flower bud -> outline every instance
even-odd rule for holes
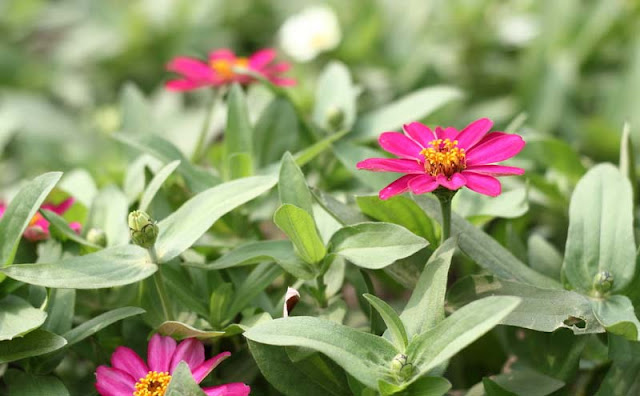
[[[594,289],[600,294],[604,294],[610,291],[613,285],[614,279],[613,275],[607,270],[598,272],[594,278],[593,285]]]
[[[299,294],[298,290],[294,289],[295,288],[288,287],[285,296],[285,300],[283,308],[283,317],[288,317],[290,313],[297,304],[300,298],[300,294]]]
[[[413,373],[413,365],[410,363],[408,363],[407,355],[403,354],[397,354],[393,359],[391,363],[391,370],[394,376],[395,375],[399,382],[404,382],[410,378]]]
[[[343,126],[345,118],[345,114],[343,110],[335,106],[331,106],[326,112],[325,117],[326,115],[326,121],[328,126],[334,131],[340,130]]]
[[[148,249],[154,246],[159,230],[155,221],[149,217],[149,216],[146,212],[136,210],[129,214],[128,221],[132,242],[137,245]]]
[[[107,239],[106,234],[102,229],[96,228],[92,228],[87,232],[86,237],[87,241],[88,241],[93,244],[96,245],[103,247],[107,246]]]

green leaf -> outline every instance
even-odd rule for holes
[[[491,379],[485,377],[482,381],[483,386],[487,396],[518,396],[518,395],[506,390]]]
[[[392,340],[398,350],[403,351],[405,350],[408,344],[408,340],[404,325],[395,310],[384,301],[371,294],[364,294],[364,298],[368,300],[372,307],[380,314],[386,325],[388,330],[390,331]]]
[[[252,142],[253,130],[250,122],[246,100],[240,85],[234,84],[231,88],[227,100],[228,111],[227,120],[227,127],[225,133],[225,139],[226,161],[230,174],[235,178],[249,176],[252,172],[253,164],[245,162],[247,157],[244,157],[244,161],[238,157],[233,157],[238,154],[249,154],[248,160],[252,161]],[[236,168],[244,168],[247,172],[239,173]],[[243,162],[243,167],[237,166]]]
[[[563,257],[556,249],[556,248],[540,235],[535,233],[529,237],[527,249],[528,253],[528,261],[531,268],[553,279],[560,279]]]
[[[126,195],[115,186],[109,186],[100,191],[95,198],[90,211],[88,223],[86,229],[96,228],[102,230],[106,233],[107,241],[107,246],[115,246],[127,244],[129,240],[129,229],[127,224],[128,206]]]
[[[346,225],[364,222],[368,221],[368,218],[364,215],[356,208],[350,205],[344,203],[330,195],[315,188],[312,193],[317,203],[340,224]]]
[[[561,289],[561,284],[555,280],[540,274],[528,267],[490,236],[454,213],[451,225],[452,236],[456,237],[459,248],[479,265],[500,278],[517,281],[539,287]],[[425,211],[431,217],[441,221],[441,208],[436,198],[425,195],[418,195],[413,198]]]
[[[298,145],[299,134],[298,125],[298,121],[295,110],[292,105],[288,100],[281,98],[275,98],[262,113],[255,126],[254,135],[254,149],[256,165],[264,166],[273,162],[280,160],[285,152],[289,150],[293,151]]]
[[[394,224],[386,223],[362,223],[343,227],[332,236],[330,242],[330,251],[347,259],[357,266],[370,269],[379,269],[391,264],[397,260],[410,256],[428,245],[426,240],[412,233],[405,228]]]
[[[174,258],[188,248],[210,228],[220,217],[243,204],[251,200],[272,188],[276,182],[276,178],[268,176],[255,176],[236,180],[219,185],[197,194],[186,202],[177,210],[157,224],[160,230],[156,244],[156,249],[160,262],[166,262]]]
[[[328,136],[321,140],[294,154],[295,160],[298,166],[303,166],[309,162],[330,147],[332,147],[332,144],[337,141],[343,137],[347,134],[348,130],[344,130]]]
[[[444,310],[444,303],[449,269],[456,245],[454,239],[448,239],[432,254],[425,266],[407,304],[401,314],[400,317],[406,329],[409,339],[411,339],[432,328],[444,319],[445,315]]]
[[[83,238],[74,231],[69,225],[65,219],[53,212],[49,210],[45,209],[41,209],[40,212],[45,219],[50,222],[50,224],[66,238],[71,240],[82,245],[87,246],[98,249],[103,248],[90,242]]]
[[[384,131],[398,130],[403,124],[411,120],[419,120],[424,118],[442,106],[454,100],[461,99],[463,95],[459,89],[448,86],[432,86],[415,91],[382,108],[374,110],[361,116],[354,127],[353,137],[360,139],[376,139],[378,135]]]
[[[226,320],[228,316],[227,313],[231,303],[234,293],[232,284],[224,282],[219,285],[212,291],[209,302],[209,318],[210,322],[215,328],[219,328]]]
[[[126,318],[144,313],[144,309],[137,307],[122,307],[104,313],[97,316],[64,333],[63,336],[67,342],[67,347],[75,344],[83,340],[110,325]]]
[[[149,205],[161,187],[167,179],[180,164],[179,160],[171,162],[166,165],[156,173],[143,193],[140,201],[138,209],[142,211],[146,211]]]
[[[42,327],[43,330],[51,331],[56,334],[63,334],[71,329],[73,318],[75,312],[76,292],[74,289],[50,289],[46,310],[48,315],[46,320]]]
[[[67,341],[62,337],[44,330],[37,329],[28,333],[23,337],[16,338],[12,340],[0,341],[0,364],[14,361],[51,352],[59,349],[65,346]]]
[[[9,394],[18,396],[20,395],[27,396],[31,395],[62,396],[69,396],[70,394],[61,381],[53,376],[39,376],[27,373],[14,369],[9,369],[6,373],[3,378],[9,389]]]
[[[527,188],[523,187],[501,193],[498,197],[490,197],[480,194],[468,189],[462,189],[456,194],[456,198],[453,202],[453,208],[459,215],[467,218],[475,216],[485,216],[505,218],[516,218],[525,214],[529,209]]]
[[[408,386],[404,385],[397,385],[391,384],[383,380],[379,381],[378,387],[381,395],[412,396],[441,396],[446,394],[451,387],[451,383],[446,379],[442,377],[423,376]]]
[[[317,264],[326,256],[326,249],[317,231],[314,220],[308,212],[296,206],[289,204],[284,204],[274,213],[274,222],[289,238],[293,244],[298,255],[306,262],[310,264]]]
[[[357,169],[356,164],[365,159],[375,157],[379,158],[388,156],[387,154],[383,154],[380,150],[376,150],[348,142],[341,142],[333,145],[334,154],[346,169],[367,186],[373,189],[379,190],[392,182],[400,176],[389,172],[371,172]]]
[[[608,271],[613,277],[612,291],[622,290],[634,276],[636,252],[633,230],[632,191],[629,181],[611,164],[602,164],[594,167],[580,180],[573,193],[569,209],[569,224],[563,269],[567,279],[573,287],[585,293],[594,293],[594,278],[600,271]]]
[[[196,382],[193,377],[190,369],[186,362],[181,361],[171,375],[171,380],[165,394],[167,396],[206,396],[204,392]]]
[[[473,302],[458,310],[433,328],[413,339],[407,350],[408,361],[417,369],[417,373],[425,373],[444,362],[497,325],[521,302],[518,297],[497,296],[484,298]]]
[[[593,312],[596,318],[608,332],[622,336],[630,340],[637,341],[640,331],[640,323],[637,318],[632,304],[628,297],[621,295],[615,295],[605,299],[592,300]]]
[[[152,113],[147,99],[138,87],[132,83],[126,83],[120,93],[120,111],[122,115],[122,120],[121,127],[122,131],[130,135],[134,135],[147,134],[155,132],[155,127],[154,122],[155,118]]]
[[[3,215],[0,219],[0,234],[2,237],[0,240],[0,267],[6,266],[12,263],[19,242],[23,233],[30,221],[53,188],[60,179],[63,174],[59,172],[50,172],[37,177],[22,187],[7,207]]]
[[[157,270],[157,266],[151,262],[147,251],[137,246],[131,245],[124,245],[105,249],[85,256],[69,257],[50,263],[25,264],[13,265],[2,270],[7,276],[26,283],[48,287],[59,288],[92,289],[113,287],[134,283],[150,276]]]
[[[306,347],[325,354],[358,380],[369,387],[376,388],[379,379],[386,377],[392,360],[398,352],[392,344],[383,338],[374,335],[361,332],[334,322],[313,317],[305,317],[301,316],[278,319],[260,324],[245,332],[244,336],[252,341],[270,345]]]
[[[529,369],[515,369],[507,373],[503,373],[492,377],[491,381],[506,391],[511,395],[524,396],[545,396],[551,394],[564,386],[564,382]],[[505,393],[495,393],[498,395]],[[487,380],[486,377],[483,382]]]
[[[540,135],[538,136],[532,136],[527,138],[527,144],[519,155],[520,158],[525,158],[530,159],[538,163],[545,168],[551,168],[566,176],[572,181],[576,181],[584,174],[586,170],[577,152],[565,141],[556,138]]]
[[[266,241],[250,242],[242,245],[224,255],[217,260],[211,263],[202,265],[200,264],[184,263],[187,265],[210,270],[216,270],[260,263],[268,261],[272,261],[281,266],[284,270],[301,279],[309,280],[315,277],[314,270],[305,262],[300,259],[295,253],[294,248],[291,242],[287,240],[268,240]]]
[[[323,70],[318,78],[312,120],[319,126],[326,130],[332,130],[329,120],[335,112],[342,112],[343,122],[337,129],[343,129],[350,130],[356,118],[356,101],[359,91],[353,83],[349,70],[343,63],[336,61],[331,61]]]
[[[522,299],[521,303],[499,323],[503,324],[527,328],[538,331],[552,332],[560,328],[569,328],[576,334],[598,333],[604,331],[593,314],[590,301],[586,296],[570,291],[555,289],[545,289],[517,282],[502,280],[490,275],[475,275],[462,279],[453,285],[449,291],[447,302],[453,307],[460,307],[469,302],[492,295],[505,296],[516,296]]]
[[[609,342],[609,357],[613,362],[602,382],[598,391],[594,396],[610,396],[608,395],[632,396],[637,395],[640,388],[640,343],[630,341],[625,338],[610,334],[608,338]]]
[[[0,341],[9,340],[35,329],[42,325],[47,317],[47,313],[35,308],[25,300],[13,295],[8,295],[0,300]]]
[[[428,218],[422,209],[412,200],[403,196],[396,196],[383,201],[376,195],[374,196],[360,196],[356,197],[356,202],[364,214],[379,221],[397,224],[403,226],[413,233],[426,239],[432,244],[438,243],[432,221]]]
[[[630,134],[630,124],[625,123],[622,134],[620,148],[619,168],[621,173],[627,177],[631,184],[633,195],[632,201],[635,202],[638,195],[636,164],[634,149]]]
[[[190,338],[197,338],[201,340],[216,338],[222,336],[226,333],[222,331],[205,331],[197,329],[187,324],[177,321],[166,321],[159,326],[157,330],[161,335],[170,336],[179,340]]]
[[[270,285],[276,278],[282,274],[282,270],[280,268],[269,263],[258,265],[241,284],[236,289],[235,297],[231,304],[228,306],[227,317],[229,320],[242,310],[259,294]]]
[[[305,210],[309,215],[313,216],[313,198],[306,182],[304,175],[295,162],[291,154],[287,152],[283,157],[279,176],[278,187],[280,200],[282,204],[291,204]]]

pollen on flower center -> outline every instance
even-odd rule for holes
[[[230,78],[234,77],[235,73],[233,69],[234,67],[241,68],[247,68],[249,63],[248,58],[240,57],[232,61],[225,59],[218,59],[210,61],[210,67],[222,77],[225,78]]]
[[[146,376],[138,380],[135,385],[135,391],[133,392],[133,396],[164,396],[169,383],[171,379],[171,375],[167,372],[162,372],[150,371]]]
[[[459,148],[457,139],[452,141],[448,139],[434,139],[429,144],[430,147],[422,149],[420,154],[424,156],[424,166],[425,172],[433,176],[436,176],[441,174],[450,177],[455,173],[466,169],[466,158],[465,149]]]

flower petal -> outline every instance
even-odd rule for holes
[[[207,388],[203,388],[203,390],[207,396],[245,396],[249,395],[250,391],[250,387],[243,383],[231,383]]]
[[[378,140],[381,147],[386,151],[396,155],[402,158],[411,159],[420,159],[420,153],[423,148],[413,141],[413,140],[401,133],[393,132],[385,132],[380,135]]]
[[[169,372],[172,357],[176,349],[176,342],[173,338],[166,336],[162,336],[159,334],[154,334],[148,344],[148,355],[147,359],[149,368],[153,371],[164,372]]]
[[[271,62],[273,61],[276,55],[276,51],[272,48],[268,48],[257,51],[249,57],[249,68],[257,70],[261,70]]]
[[[49,210],[59,215],[61,215],[65,213],[73,204],[75,202],[74,198],[68,198],[62,202],[58,204],[54,204],[48,203],[42,205],[41,208]]]
[[[442,127],[436,127],[435,129],[435,133],[438,139],[450,139],[451,141],[456,140],[459,133],[458,130],[452,127],[447,127],[443,129]]]
[[[379,192],[379,199],[385,200],[399,194],[406,192],[409,188],[408,184],[413,178],[420,177],[413,174],[409,174],[401,177],[394,181],[384,188]]]
[[[184,75],[187,79],[202,82],[211,80],[213,73],[212,69],[205,63],[197,59],[186,57],[178,57],[171,60],[167,66],[168,70]]]
[[[274,74],[284,73],[285,72],[291,69],[291,65],[287,62],[280,62],[272,66],[270,66],[264,70],[265,73]]]
[[[486,118],[482,118],[471,123],[460,132],[457,137],[459,147],[467,149],[471,147],[479,141],[480,141],[485,134],[490,131],[491,127],[493,126],[493,122]]]
[[[482,194],[495,197],[501,193],[501,185],[499,181],[495,177],[488,175],[466,171],[462,172],[466,180],[466,187],[472,190]]]
[[[224,49],[220,49],[210,52],[209,55],[209,61],[216,60],[227,60],[232,61],[236,59],[234,52],[229,49],[223,48]]]
[[[202,343],[195,338],[188,338],[183,341],[177,346],[172,359],[169,372],[172,373],[179,363],[183,360],[187,364],[192,372],[196,368],[204,362],[204,347]]]
[[[438,184],[448,189],[453,191],[457,190],[462,187],[466,184],[466,179],[462,174],[458,173],[454,173],[450,179],[443,175],[442,174],[437,176],[436,180]]]
[[[379,172],[393,172],[415,174],[425,173],[423,165],[414,160],[407,159],[385,158],[370,158],[357,163],[357,168]]]
[[[112,367],[127,373],[137,380],[146,376],[150,370],[140,356],[133,350],[127,347],[119,346],[111,356],[111,363]]]
[[[281,86],[292,86],[297,84],[297,80],[289,78],[283,78],[271,76],[267,77],[274,85]]]
[[[478,165],[467,167],[466,171],[473,171],[471,172],[486,174],[496,176],[521,175],[524,174],[525,170],[521,168],[509,166],[495,165]]]
[[[409,183],[409,187],[414,194],[421,194],[430,192],[436,189],[439,185],[435,178],[430,175],[424,175],[413,178]]]
[[[165,83],[165,88],[171,91],[188,91],[200,88],[206,84],[204,84],[189,80],[171,80]]]
[[[403,128],[407,136],[408,136],[424,148],[429,147],[429,143],[436,138],[435,133],[428,127],[418,122],[411,122],[413,123],[403,125]]]
[[[207,360],[194,369],[192,371],[192,375],[195,381],[199,383],[220,363],[232,354],[229,352],[223,352],[208,360]]]
[[[135,390],[136,379],[127,373],[117,369],[102,365],[97,368],[96,373],[96,388],[99,394],[103,396],[131,396]]]
[[[502,134],[494,137],[493,136],[483,142],[482,141],[467,151],[466,158],[468,166],[477,165],[489,164],[505,160],[512,157],[521,151],[525,144],[521,136],[514,134]],[[494,133],[491,133],[486,136],[488,137]]]

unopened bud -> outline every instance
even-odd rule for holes
[[[613,275],[607,270],[598,272],[594,278],[593,285],[594,289],[600,294],[604,294],[610,291],[613,285],[614,279]]]
[[[393,359],[391,363],[391,371],[396,377],[399,382],[404,382],[410,378],[413,373],[413,366],[410,362],[409,364],[407,355],[403,354],[397,354]]]
[[[87,241],[88,241],[93,244],[98,246],[105,247],[107,244],[107,238],[106,234],[102,229],[96,228],[92,228],[87,232],[86,237]]]
[[[295,288],[288,287],[285,295],[285,299],[283,309],[283,317],[288,317],[290,313],[297,304],[300,298],[300,294],[299,294],[298,290],[294,289]]]
[[[128,217],[128,223],[132,242],[137,245],[148,249],[154,246],[159,230],[155,221],[145,212],[136,210],[130,213]]]
[[[332,106],[327,110],[325,115],[327,124],[333,131],[337,131],[342,129],[344,123],[345,115],[343,110],[335,106]]]

